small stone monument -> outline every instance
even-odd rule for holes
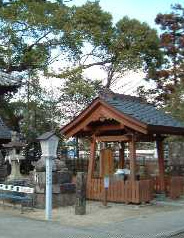
[[[7,144],[4,144],[4,148],[8,149],[7,150],[7,154],[5,157],[5,161],[9,161],[9,162],[11,165],[11,173],[8,177],[8,180],[16,180],[23,179],[24,177],[20,172],[20,162],[21,160],[25,160],[25,155],[24,157],[21,153],[23,149],[26,145],[25,143],[20,142],[18,136],[17,137],[17,132],[13,131],[15,132],[12,132],[12,141]]]
[[[76,186],[76,197],[75,210],[75,214],[78,215],[85,215],[86,213],[86,177],[84,173],[85,172],[79,172],[77,173]]]

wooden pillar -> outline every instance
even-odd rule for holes
[[[161,138],[157,139],[156,143],[157,147],[158,161],[159,171],[160,187],[161,192],[165,192],[165,186],[164,175],[165,171],[164,160],[164,155],[163,140],[164,139]]]
[[[132,139],[129,143],[129,149],[130,157],[129,155],[130,161],[130,175],[131,181],[135,181],[136,179],[136,144],[135,137],[136,136],[132,135]]]
[[[100,142],[100,164],[99,168],[100,172],[99,170],[100,174],[100,177],[103,177],[104,175],[104,166],[105,168],[104,163],[103,152],[105,148],[105,143],[104,142]]]
[[[124,156],[125,145],[122,141],[121,143],[121,148],[119,150],[119,162],[118,167],[119,169],[123,169],[125,164],[125,154]]]
[[[96,140],[94,136],[91,138],[90,151],[90,156],[88,168],[88,174],[87,181],[89,182],[91,179],[94,171],[95,159],[96,144]]]
[[[76,156],[78,160],[79,158],[79,140],[77,136],[76,138]]]

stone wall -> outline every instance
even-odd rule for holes
[[[175,165],[183,164],[184,166],[184,142],[169,142],[168,148],[169,156],[169,160],[171,164],[177,164]]]
[[[56,172],[52,172],[52,182],[53,180],[52,189],[52,195],[53,207],[74,205],[75,203],[75,189],[68,191],[69,190],[61,191],[61,186],[66,184],[68,187],[69,182],[71,182],[71,176],[68,172],[60,171],[54,171]],[[34,177],[36,181],[35,186],[36,194],[35,199],[35,203],[36,207],[41,208],[45,208],[45,199],[46,185],[46,181],[45,172],[35,172],[35,174],[31,176]]]

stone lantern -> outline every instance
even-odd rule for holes
[[[7,154],[5,157],[5,161],[9,161],[9,162],[11,165],[11,173],[8,178],[8,180],[16,180],[25,178],[21,175],[20,170],[20,161],[25,160],[25,156],[24,156],[21,154],[23,149],[26,145],[25,143],[20,142],[17,136],[17,134],[18,133],[14,132],[12,134],[12,141],[7,144],[4,144],[4,148],[8,149],[7,150]]]
[[[46,201],[45,205],[46,211],[46,218],[47,220],[51,220],[52,218],[52,175],[53,159],[57,157],[57,155],[56,155],[59,138],[56,136],[54,132],[49,132],[45,133],[36,139],[40,141],[42,153],[42,157],[45,159],[46,169]]]
[[[61,185],[71,183],[72,177],[71,173],[66,166],[65,161],[55,158],[56,154],[56,148],[57,150],[56,144],[52,147],[55,148],[53,155],[55,156],[48,156],[52,154],[50,153],[49,145],[51,149],[51,144],[46,140],[50,139],[51,142],[54,143],[54,137],[57,143],[57,139],[55,136],[54,132],[47,132],[37,138],[40,142],[42,149],[42,155],[40,159],[35,163],[35,168],[32,175],[33,181],[35,184],[36,198],[35,203],[36,201],[36,207],[41,208],[46,208],[47,191],[46,190],[47,184],[49,181],[50,190],[50,194],[52,190],[52,203],[50,200],[50,209],[51,207],[51,203],[53,207],[62,206],[72,205],[76,202],[74,200],[76,195],[72,193],[68,194],[70,195],[61,193]],[[48,167],[47,163],[49,159],[50,166],[49,171],[49,176],[47,176],[47,171]],[[46,219],[51,219],[50,215],[46,214]],[[51,214],[51,209],[50,212]]]

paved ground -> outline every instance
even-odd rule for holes
[[[184,238],[184,233],[180,234],[172,236],[172,238]]]
[[[61,208],[53,210],[53,222],[48,222],[44,221],[44,211],[42,210],[27,211],[23,214],[21,214],[19,209],[8,208],[4,209],[0,208],[0,238],[12,238],[16,237],[23,238],[42,238],[40,237],[49,238],[108,238],[108,237],[115,238],[131,238],[135,237],[139,238],[146,237],[168,237],[180,238],[184,237],[184,199],[176,202],[172,202],[158,203],[151,206],[127,206],[120,204],[114,204],[105,209],[100,203],[88,203],[87,215],[83,216],[78,216],[74,215],[74,207],[66,208]],[[179,231],[181,234],[176,235]]]

